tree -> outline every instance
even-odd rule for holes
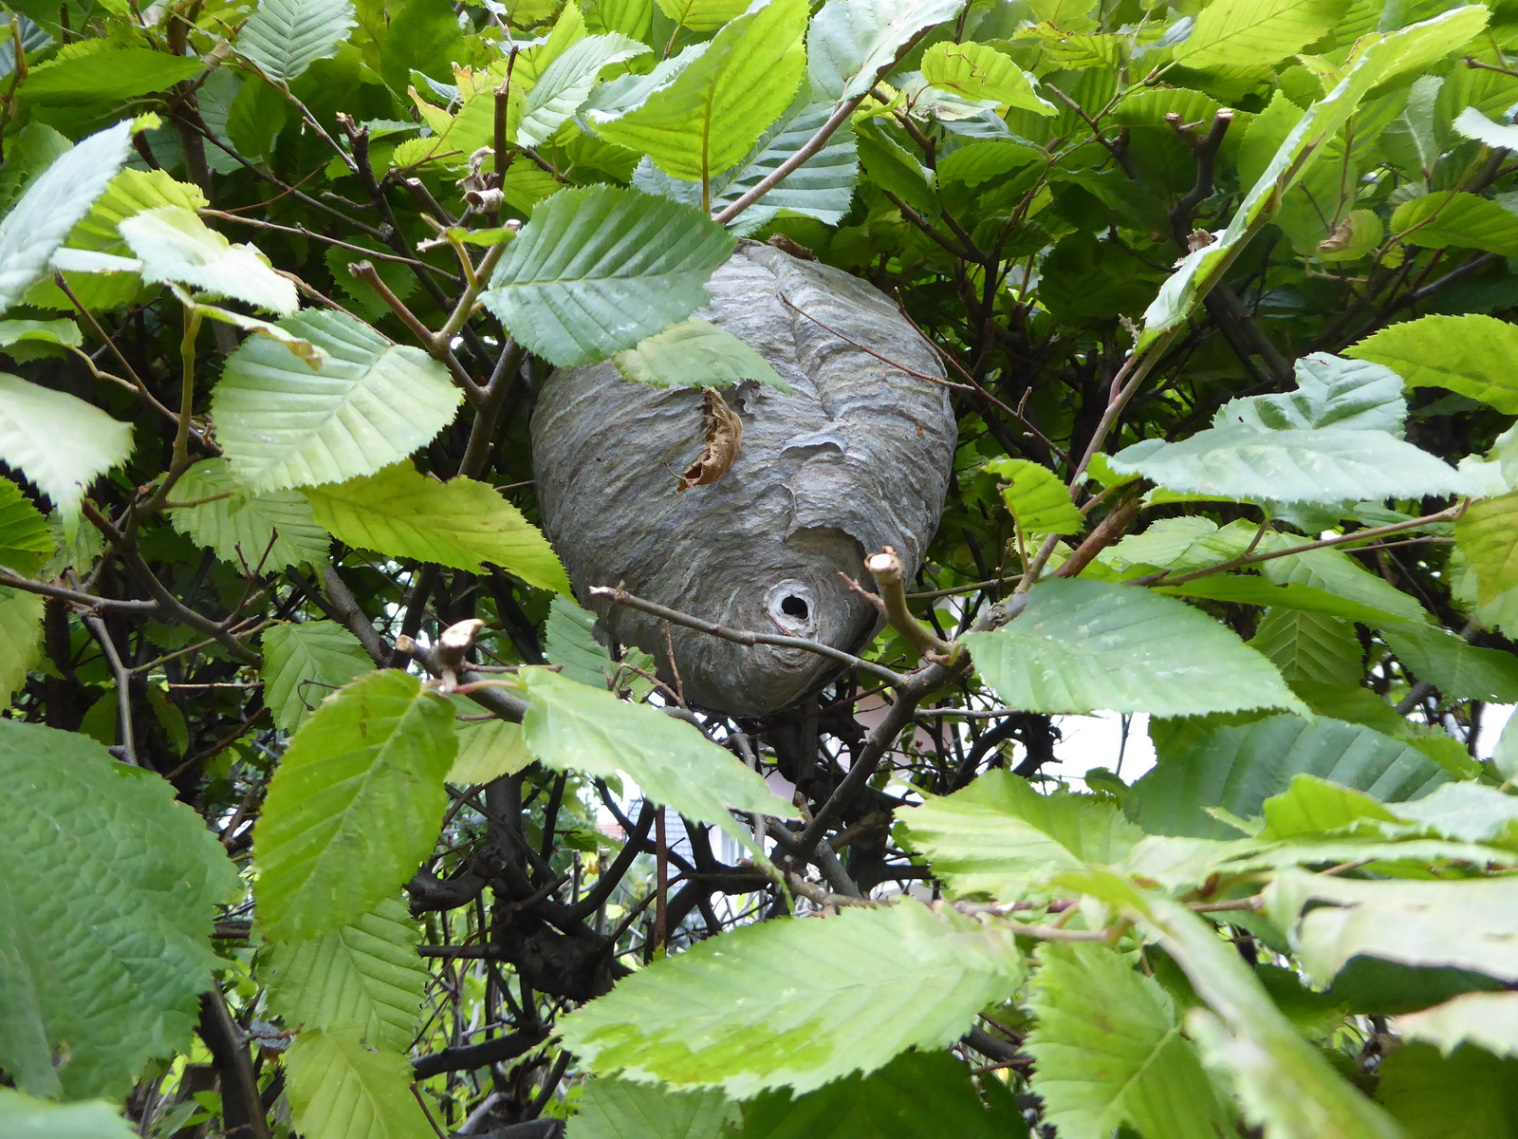
[[[0,1133],[411,1139],[440,1134],[597,1137],[1024,1135],[1496,1136],[1515,1128],[1518,728],[1492,744],[1487,708],[1518,703],[1518,414],[1515,176],[1518,26],[1509,7],[1368,0],[1103,0],[535,0],[510,5],[361,0],[13,4],[5,10],[0,253],[0,659]],[[650,339],[688,318],[740,234],[849,270],[893,295],[944,356],[961,431],[955,482],[926,566],[914,583],[882,552],[867,561],[891,623],[811,704],[756,723],[688,707],[643,655],[598,641],[536,519],[525,425],[549,370],[609,358],[646,380]],[[1157,764],[1125,782],[1119,752],[1080,779],[1057,774],[1063,718],[1101,710],[1146,716]],[[700,386],[712,376],[709,337],[662,337],[657,379]],[[775,770],[797,787],[793,805],[758,778]]]

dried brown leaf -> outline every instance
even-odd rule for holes
[[[718,390],[707,387],[702,389],[705,397],[704,416],[704,444],[702,452],[680,477],[677,493],[682,493],[692,487],[712,484],[722,477],[736,459],[742,442],[743,428],[739,416],[727,405]]]

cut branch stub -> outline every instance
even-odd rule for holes
[[[745,382],[723,391],[723,401],[740,426],[742,444],[717,480],[676,489],[668,472],[690,469],[708,440],[692,428],[712,406],[700,388],[659,389],[625,381],[610,362],[558,372],[544,385],[532,423],[535,473],[543,519],[579,595],[600,617],[610,636],[653,654],[667,680],[671,647],[686,700],[733,714],[757,717],[781,709],[821,684],[838,665],[801,648],[737,645],[592,596],[589,587],[621,585],[638,596],[727,627],[808,637],[851,653],[876,629],[880,614],[840,578],[860,576],[866,552],[895,547],[908,577],[915,573],[939,517],[952,466],[957,429],[946,389],[921,377],[944,375],[938,356],[881,292],[843,272],[746,242],[706,285],[713,303],[696,314],[746,341],[790,383],[791,394]]]

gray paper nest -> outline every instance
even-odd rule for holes
[[[736,630],[791,634],[854,652],[876,628],[877,612],[839,577],[863,578],[862,557],[890,544],[914,574],[938,521],[952,466],[957,429],[946,389],[851,346],[850,340],[924,375],[943,376],[938,356],[881,292],[843,272],[747,241],[709,280],[710,305],[696,313],[751,344],[789,382],[791,395],[747,381],[721,393],[743,422],[743,446],[720,480],[676,494],[677,476],[702,450],[704,396],[697,388],[658,389],[624,380],[610,363],[556,372],[543,387],[532,423],[535,475],[544,523],[581,598],[589,601],[610,637],[653,654],[668,681],[671,642],[684,696],[689,702],[738,715],[760,716],[783,708],[821,684],[838,664],[807,650],[737,644],[587,595],[588,586],[624,584],[628,592]]]

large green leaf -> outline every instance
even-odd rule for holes
[[[496,719],[456,722],[459,749],[448,776],[448,782],[464,785],[485,784],[502,776],[522,771],[536,762],[536,756],[527,748],[521,724]]]
[[[856,135],[847,121],[829,137],[827,144],[729,224],[739,233],[753,232],[784,209],[836,225],[849,210],[859,175]],[[731,204],[807,145],[835,109],[830,101],[817,101],[807,83],[802,84],[789,108],[764,131],[747,157],[710,181],[709,194],[714,213]],[[633,186],[698,208],[702,203],[702,184],[671,178],[645,157],[634,171]]]
[[[1314,981],[1326,985],[1352,957],[1364,955],[1411,965],[1469,969],[1509,982],[1518,982],[1518,958],[1511,952],[1518,901],[1518,878],[1504,877],[1458,881],[1356,880],[1294,872],[1280,874],[1265,890],[1266,913],[1290,935],[1302,967]]]
[[[674,22],[697,32],[708,32],[713,31],[744,13],[749,6],[749,0],[657,0],[660,10]]]
[[[1216,574],[1171,587],[1155,587],[1157,592],[1168,595],[1268,607],[1280,611],[1294,611],[1336,617],[1355,622],[1376,625],[1389,621],[1406,620],[1408,611],[1390,612],[1360,600],[1335,594],[1323,588],[1297,581],[1276,583],[1266,578],[1245,574],[1236,575]]]
[[[211,408],[219,440],[236,479],[258,491],[343,481],[376,472],[424,445],[451,421],[462,397],[441,365],[416,348],[394,345],[370,327],[343,313],[314,309],[278,322],[279,328],[312,344],[322,353],[312,367],[277,341],[261,336],[250,336],[228,361],[223,377],[213,392]]]
[[[944,881],[957,895],[983,893],[1005,900],[1017,900],[1029,885],[1057,870],[1073,869],[1087,863],[1106,864],[1122,862],[1142,834],[1111,801],[1061,791],[1047,795],[1037,792],[1024,780],[1005,771],[990,771],[959,792],[900,813],[908,844],[929,858],[935,878]]]
[[[1042,115],[1054,115],[1056,107],[1036,93],[1033,78],[1021,69],[1011,57],[987,45],[973,42],[957,43],[939,42],[924,52],[921,63],[923,78],[930,85],[974,101],[983,101],[1029,111]]]
[[[1386,327],[1345,350],[1348,356],[1382,364],[1397,371],[1410,387],[1437,386],[1483,401],[1507,414],[1518,414],[1518,381],[1505,362],[1518,356],[1518,331],[1508,322],[1478,313],[1460,316],[1434,315]]]
[[[617,369],[625,378],[657,387],[727,387],[744,380],[753,380],[789,393],[789,385],[755,349],[729,332],[704,320],[692,317],[643,340],[633,348],[615,354],[612,359]]]
[[[550,63],[528,93],[522,120],[517,132],[517,143],[527,146],[538,146],[549,138],[578,111],[588,96],[602,68],[648,53],[650,48],[624,35],[613,34],[590,36],[576,41]]]
[[[1266,613],[1249,644],[1273,662],[1288,683],[1294,686],[1301,683],[1355,687],[1362,679],[1364,651],[1353,626],[1348,622],[1326,614],[1297,610],[1273,610]]]
[[[8,479],[0,478],[0,565],[23,574],[32,574],[52,556],[55,547],[45,519],[15,483]]]
[[[118,763],[98,744],[79,734],[0,719],[0,766],[6,773],[6,794],[0,797],[0,1030],[0,1063],[23,1091],[55,1098],[122,1097],[146,1061],[183,1050],[197,1015],[197,998],[209,985],[217,960],[208,943],[215,906],[231,896],[237,874],[217,841],[191,809],[174,801],[173,787],[153,773]]]
[[[219,558],[236,566],[271,571],[287,566],[322,561],[330,549],[330,537],[315,521],[309,503],[298,491],[285,490],[251,493],[231,475],[226,459],[214,458],[195,463],[174,487],[174,501],[196,504],[170,509],[169,517],[174,527],[202,546],[209,546]]]
[[[444,781],[456,750],[451,706],[409,674],[385,669],[358,680],[319,707],[294,736],[272,780],[254,836],[258,876],[254,892],[260,926],[270,940],[297,940],[317,937],[350,924],[401,888],[433,847],[446,800]]]
[[[1145,312],[1145,326],[1136,347],[1146,349],[1184,322],[1201,299],[1222,276],[1254,234],[1268,221],[1290,188],[1294,186],[1371,90],[1402,75],[1425,67],[1467,43],[1484,29],[1490,14],[1484,6],[1473,4],[1455,8],[1387,34],[1365,46],[1326,95],[1312,105],[1279,146],[1275,155],[1246,194],[1223,233],[1214,242],[1187,255]]]
[[[1460,636],[1431,625],[1388,625],[1381,627],[1382,636],[1397,656],[1418,678],[1433,683],[1447,699],[1473,699],[1503,703],[1518,703],[1518,658],[1508,651],[1473,646]]]
[[[1110,458],[1113,471],[1138,474],[1168,489],[1228,498],[1330,504],[1371,499],[1469,493],[1471,486],[1467,477],[1423,450],[1379,431],[1337,427],[1264,431],[1240,424],[1209,428],[1176,443],[1150,439],[1129,446]]]
[[[1433,1048],[1417,1043],[1391,1050],[1378,1066],[1376,1098],[1397,1121],[1409,1139],[1464,1139],[1476,1136],[1503,1136],[1518,1133],[1518,1063],[1496,1057],[1475,1047],[1462,1047],[1449,1056],[1440,1056]]]
[[[807,20],[807,0],[766,0],[725,25],[703,52],[666,87],[651,94],[644,103],[614,118],[592,111],[590,117],[596,133],[607,141],[648,155],[659,169],[677,178],[703,182],[743,160],[764,130],[787,109],[806,70],[806,54],[802,42]]]
[[[1495,201],[1470,193],[1441,191],[1405,202],[1393,213],[1390,224],[1393,231],[1407,243],[1427,248],[1441,249],[1451,247],[1487,251],[1507,256],[1518,256],[1518,215]]]
[[[715,1139],[724,1134],[726,1126],[740,1121],[737,1106],[718,1090],[708,1089],[678,1093],[663,1087],[610,1078],[587,1080],[577,1112],[568,1123],[566,1139]]]
[[[1048,581],[1033,587],[1024,613],[995,632],[971,634],[963,639],[980,673],[1008,706],[1036,712],[1079,714],[1101,709],[1176,715],[1258,708],[1303,708],[1266,658],[1243,644],[1234,633],[1187,604],[1136,587],[1073,579]]]
[[[865,94],[875,82],[876,74],[920,31],[953,18],[964,6],[964,0],[828,0],[812,19],[808,32],[809,72],[812,88],[821,96],[839,102]]]
[[[1192,1043],[1184,1038],[1172,1000],[1153,978],[1140,975],[1121,957],[1105,946],[1047,944],[1042,947],[1028,1005],[1038,1019],[1024,1046],[1036,1063],[1031,1087],[1045,1102],[1045,1120],[1056,1127],[1062,1139],[1107,1139],[1124,1123],[1148,1139],[1207,1139],[1233,1131],[1232,1113],[1213,1088]]]
[[[145,281],[183,284],[215,295],[235,298],[254,306],[284,315],[294,314],[300,304],[294,282],[274,272],[258,249],[250,244],[232,245],[224,236],[208,228],[193,211],[181,206],[170,205],[134,214],[119,221],[118,230],[142,265],[140,272]]]
[[[1314,722],[1285,714],[1237,726],[1204,719],[1182,720],[1151,727],[1158,764],[1134,785],[1124,805],[1130,817],[1148,833],[1221,838],[1237,837],[1237,831],[1207,814],[1207,807],[1219,807],[1243,819],[1259,814],[1267,797],[1286,791],[1295,775],[1308,773],[1365,792],[1382,802],[1398,802],[1424,795],[1448,779],[1446,771],[1408,742],[1395,740],[1369,728],[1321,717]]]
[[[1292,55],[1330,31],[1342,19],[1349,0],[1214,0],[1199,13],[1188,37],[1174,48],[1174,61],[1201,70],[1267,65]]]
[[[1428,615],[1416,599],[1398,590],[1344,551],[1330,548],[1276,558],[1261,564],[1264,575],[1278,585],[1300,584],[1320,590],[1353,603],[1413,622],[1427,621]],[[1338,616],[1377,625],[1385,620],[1348,607]]]
[[[907,1048],[935,1049],[959,1039],[985,1005],[1007,998],[1021,981],[1022,962],[1009,934],[931,912],[920,903],[908,900],[886,908],[849,908],[835,918],[776,920],[741,928],[642,970],[558,1023],[565,1044],[592,1070],[642,1081],[660,1080],[675,1086],[720,1086],[734,1098],[746,1098],[765,1088],[790,1087],[802,1093],[856,1071],[872,1072]]]
[[[13,694],[20,690],[25,683],[29,669],[36,663],[42,635],[44,600],[40,595],[0,587],[0,709],[7,707]]]
[[[624,774],[632,779],[651,800],[671,807],[687,818],[716,824],[745,841],[749,835],[730,814],[731,809],[795,818],[796,808],[773,794],[759,774],[744,766],[733,754],[711,742],[699,730],[648,705],[628,703],[607,692],[565,678],[545,669],[522,669],[531,703],[523,722],[527,746],[546,765],[557,770],[577,770],[601,779]]]
[[[1401,376],[1391,369],[1372,362],[1347,360],[1325,353],[1315,353],[1298,359],[1293,370],[1298,387],[1292,392],[1232,399],[1214,414],[1214,427],[1242,424],[1262,431],[1327,428],[1331,427],[1368,431],[1381,431],[1401,436],[1407,411]]]
[[[11,308],[45,269],[54,252],[125,162],[131,147],[131,124],[125,122],[90,136],[58,158],[28,186],[25,193],[0,222],[0,313]]]
[[[8,1088],[0,1089],[0,1133],[8,1139],[134,1139],[136,1132],[128,1125],[114,1105],[98,1101],[63,1105],[35,1098]]]
[[[1133,883],[1107,871],[1092,871],[1067,874],[1069,887],[1117,904],[1176,961],[1207,1008],[1191,1011],[1186,1020],[1187,1033],[1199,1042],[1206,1065],[1228,1074],[1249,1122],[1264,1127],[1266,1135],[1283,1139],[1404,1139],[1395,1124],[1336,1072],[1326,1057],[1299,1034],[1240,955],[1210,924],[1167,896],[1138,890]]]
[[[1447,1002],[1426,1010],[1398,1017],[1396,1026],[1400,1035],[1436,1045],[1444,1052],[1451,1052],[1461,1043],[1470,1042],[1499,1055],[1518,1058],[1518,991],[1464,993]]]
[[[254,13],[243,26],[236,40],[236,50],[272,79],[288,81],[300,75],[315,61],[332,57],[356,24],[352,0],[260,0]]]
[[[692,313],[709,299],[702,285],[732,251],[735,240],[698,211],[635,191],[604,186],[560,192],[540,205],[502,259],[482,300],[526,346],[558,366],[592,363],[633,345]]]
[[[89,485],[105,471],[125,461],[132,451],[132,424],[120,422],[77,397],[45,388],[7,373],[0,373],[0,460],[18,470],[50,498],[71,529],[77,520],[81,501]]]
[[[928,1136],[951,1136],[955,1139],[1026,1139],[1028,1131],[1015,1100],[994,1078],[983,1085],[989,1111],[963,1064],[944,1052],[907,1052],[868,1076],[849,1076],[798,1098],[785,1091],[766,1092],[743,1105],[744,1125],[730,1134],[732,1139],[921,1139]]]
[[[264,702],[270,708],[276,727],[287,732],[295,732],[328,696],[374,668],[373,662],[356,636],[333,621],[319,620],[272,626],[264,632],[262,640],[263,658]]]
[[[292,1029],[359,1033],[366,1047],[388,1051],[406,1052],[418,1029],[419,1010],[429,973],[415,951],[421,933],[401,901],[387,896],[377,907],[348,924],[313,939],[270,945],[262,971],[269,1008]]]
[[[1084,517],[1071,501],[1066,485],[1047,468],[1026,459],[1000,458],[987,463],[985,469],[1002,480],[1001,488],[1003,501],[1023,532],[1028,535],[1071,535],[1080,533],[1085,527]]]
[[[284,1060],[288,1074],[288,1094],[296,1128],[304,1139],[435,1139],[436,1134],[411,1091],[412,1072],[404,1054],[392,1051],[373,1051],[364,1047],[357,1031],[328,1032],[312,1030],[300,1033]]]
[[[168,89],[178,83],[195,77],[205,70],[205,60],[136,46],[108,46],[97,40],[91,43],[99,49],[47,62],[30,71],[19,92],[22,101],[56,107],[85,106],[89,105],[118,107],[135,97]]]
[[[318,523],[343,542],[389,555],[479,572],[487,561],[538,587],[568,594],[570,586],[560,563],[543,535],[490,485],[459,476],[443,484],[417,473],[408,461],[387,468],[371,476],[304,490]]]
[[[1518,585],[1518,492],[1472,503],[1455,525],[1456,544],[1475,576],[1478,601],[1489,602]]]

